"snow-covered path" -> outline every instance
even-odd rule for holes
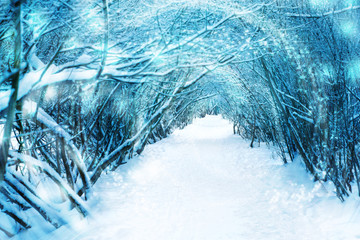
[[[217,116],[208,116],[203,119],[196,119],[192,125],[177,131],[168,138],[146,147],[142,155],[133,159],[116,172],[104,175],[95,187],[94,210],[92,218],[83,221],[78,225],[75,233],[64,228],[54,232],[53,237],[64,239],[88,240],[103,239],[156,240],[225,239],[354,239],[360,239],[359,216],[356,197],[352,197],[343,205],[332,192],[330,185],[325,186],[311,181],[310,177],[297,162],[284,166],[279,158],[264,145],[251,149],[248,142],[232,134],[232,125]]]

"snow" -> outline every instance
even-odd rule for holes
[[[142,155],[135,157],[115,172],[104,174],[94,187],[93,197],[90,203],[93,209],[91,217],[83,220],[77,220],[70,226],[63,227],[40,239],[94,240],[99,239],[220,239],[302,239],[360,239],[360,214],[358,197],[353,194],[343,204],[336,197],[331,184],[312,181],[312,177],[306,172],[299,159],[290,164],[284,165],[273,149],[263,144],[250,148],[249,143],[238,136],[232,134],[232,124],[218,116],[207,116],[206,118],[194,120],[193,124],[175,132],[168,138],[146,147]]]
[[[97,72],[96,70],[90,70],[76,69],[78,70],[70,69],[64,70],[60,72],[58,71],[67,65],[57,67],[52,64],[46,72],[46,67],[33,71],[31,71],[23,76],[19,82],[18,100],[27,95],[32,91],[38,89],[42,87],[61,82],[71,79],[72,80],[79,80],[90,79],[89,75],[90,76],[95,76]],[[0,91],[0,111],[7,108],[9,100],[12,90],[5,91]],[[82,56],[77,60],[82,61],[88,58],[87,56]],[[35,63],[35,67],[42,67],[41,63]],[[84,63],[83,61],[79,63]],[[42,73],[44,75],[41,77]]]

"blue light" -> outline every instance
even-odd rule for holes
[[[360,58],[349,63],[347,67],[348,71],[349,78],[350,78],[353,83],[358,84],[360,79]]]
[[[348,37],[353,37],[358,36],[359,31],[359,27],[357,23],[353,20],[349,20],[349,21],[342,22],[340,27],[342,32]]]

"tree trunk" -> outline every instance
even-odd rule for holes
[[[4,181],[4,177],[6,170],[6,165],[9,151],[11,136],[11,132],[15,115],[17,97],[18,95],[19,82],[20,74],[21,56],[22,50],[21,15],[21,1],[14,0],[12,3],[14,6],[14,21],[16,25],[16,31],[14,51],[14,69],[15,73],[10,76],[11,83],[11,89],[12,89],[9,101],[7,112],[7,117],[6,122],[4,127],[4,131],[2,140],[2,144],[0,146],[0,182]]]

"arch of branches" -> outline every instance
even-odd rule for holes
[[[332,181],[339,198],[343,200],[352,190],[353,182],[358,183],[359,101],[358,73],[348,66],[358,60],[359,40],[344,35],[338,22],[345,17],[357,19],[359,6],[347,6],[341,2],[320,8],[294,1],[128,1],[16,1],[0,6],[6,14],[1,16],[0,32],[1,86],[0,99],[2,139],[0,153],[0,201],[0,208],[8,217],[8,223],[0,223],[0,232],[9,236],[38,223],[26,217],[26,213],[37,214],[56,229],[67,222],[57,207],[65,202],[84,216],[89,213],[85,202],[91,195],[91,189],[103,172],[116,169],[136,154],[140,154],[145,146],[169,135],[173,129],[186,126],[193,118],[211,114],[220,114],[233,122],[235,133],[251,140],[251,147],[257,141],[276,145],[285,163],[299,156],[316,181]]]

